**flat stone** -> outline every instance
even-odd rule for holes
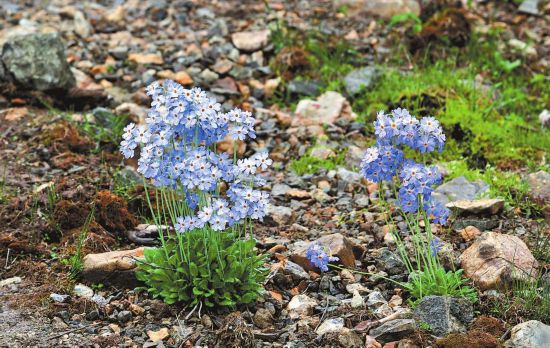
[[[363,342],[360,336],[352,330],[349,329],[344,327],[338,332],[338,342],[340,343],[340,347],[363,347]]]
[[[380,326],[369,331],[369,336],[374,338],[381,343],[385,343],[398,340],[407,336],[412,333],[416,330],[416,323],[414,319],[397,319],[386,322]]]
[[[288,185],[279,183],[272,186],[271,195],[273,197],[280,198],[285,196],[287,192],[291,190],[291,187]]]
[[[73,290],[74,294],[79,297],[87,298],[91,299],[94,295],[94,291],[89,287],[83,284],[76,284]]]
[[[316,125],[320,126],[324,125],[333,124],[340,119],[354,120],[357,116],[351,111],[351,106],[344,96],[336,92],[331,91],[327,91],[314,101],[310,99],[304,99],[299,102],[296,108],[295,115],[292,121],[292,126],[309,126]]]
[[[433,198],[438,202],[442,204],[458,200],[474,200],[478,195],[487,191],[489,187],[486,183],[480,180],[472,182],[468,181],[464,176],[460,176],[445,183],[436,188],[432,195]]]
[[[337,332],[344,328],[344,319],[342,318],[331,318],[326,320],[317,328],[316,332],[318,335],[322,335],[326,333]]]
[[[475,240],[475,242],[460,255],[461,266],[464,271],[465,276],[471,278],[474,282],[481,290],[497,289],[503,289],[511,285],[513,280],[521,280],[528,279],[530,275],[535,275],[538,266],[537,262],[524,242],[516,236],[492,232],[485,232]]]
[[[84,264],[82,274],[83,278],[92,283],[100,283],[126,288],[130,288],[134,287],[138,284],[134,272],[137,265],[135,259],[143,259],[144,247],[130,250],[115,251],[97,254],[89,254],[84,257]]]
[[[233,33],[231,37],[233,44],[240,50],[251,52],[259,50],[266,46],[268,44],[270,36],[270,30],[265,30],[249,31]]]
[[[160,54],[148,53],[130,53],[128,56],[128,60],[135,62],[137,64],[145,65],[148,64],[157,65],[161,65],[164,63],[163,58]]]
[[[482,234],[482,233],[479,229],[474,226],[468,226],[463,229],[458,231],[463,239],[468,242],[473,240]]]
[[[474,316],[472,304],[467,299],[461,298],[456,298],[445,296],[425,296],[418,304],[414,311],[414,315],[422,322],[427,323],[430,327],[431,331],[437,336],[443,336],[453,332],[465,332],[467,327],[472,321]]]
[[[254,324],[261,329],[266,329],[272,326],[273,324],[273,317],[270,311],[265,308],[259,308],[256,312],[254,316]]]
[[[76,82],[65,56],[65,46],[58,33],[32,33],[34,34],[19,35],[11,36],[4,44],[1,55],[1,60],[5,69],[4,78],[13,79],[14,82],[27,88],[44,91],[58,89],[66,90],[75,86]]]
[[[514,326],[511,331],[511,338],[504,344],[508,348],[519,348],[550,347],[550,326],[546,325],[539,321],[531,320]]]
[[[295,319],[307,317],[313,313],[313,309],[318,305],[317,301],[304,294],[300,294],[293,297],[287,306],[287,310],[289,311],[289,315],[291,319]]]
[[[302,96],[309,96],[314,97],[318,95],[321,90],[322,86],[318,81],[306,80],[293,80],[288,83],[287,88],[289,92],[295,95]]]
[[[535,173],[532,173],[527,176],[527,182],[529,186],[529,195],[533,201],[542,207],[545,216],[550,217],[550,174],[542,170]]]
[[[268,210],[267,222],[271,222],[272,224],[280,226],[283,225],[291,225],[293,218],[293,212],[291,208],[283,206],[269,205]]]
[[[152,342],[158,342],[162,341],[170,336],[170,332],[169,332],[168,328],[161,328],[160,330],[156,331],[147,331],[147,335]]]
[[[519,12],[534,15],[538,15],[539,13],[538,4],[539,6],[539,0],[524,0],[521,4],[518,9]]]
[[[502,199],[481,199],[477,200],[461,200],[450,202],[445,206],[459,215],[465,216],[470,215],[494,215],[498,214],[503,211],[505,201]]]
[[[146,108],[131,102],[126,102],[121,104],[115,108],[115,115],[127,115],[139,124],[145,124],[145,120],[147,116],[148,110]]]
[[[378,81],[382,74],[381,69],[374,67],[365,67],[363,68],[354,70],[347,74],[344,78],[344,82],[346,90],[349,96],[354,96],[358,94],[363,89],[367,89],[372,88],[377,81]]]
[[[22,279],[22,278],[15,276],[17,277],[13,277],[5,279],[0,281],[0,288],[2,288],[2,287],[14,284],[18,284],[21,283]]]

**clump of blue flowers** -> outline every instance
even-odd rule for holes
[[[409,159],[405,159],[402,147],[407,146],[422,153],[427,153],[435,150],[442,151],[446,138],[438,121],[432,117],[424,117],[420,121],[406,110],[400,108],[393,110],[389,115],[380,110],[374,123],[377,144],[367,149],[366,153],[361,165],[361,172],[368,179],[374,182],[391,181],[397,177],[400,181],[398,196],[398,204],[405,213],[415,213],[422,207],[435,223],[445,224],[449,213],[448,209],[431,199],[434,186],[440,184],[442,180],[440,174],[435,166],[426,166]]]
[[[237,109],[224,113],[220,111],[221,105],[199,88],[185,89],[174,81],[166,80],[162,85],[156,82],[147,87],[147,93],[152,99],[151,108],[146,119],[146,125],[137,126],[130,124],[126,127],[121,145],[121,151],[125,158],[134,157],[136,147],[141,147],[137,170],[146,178],[151,179],[154,185],[180,189],[185,197],[187,205],[195,213],[177,217],[175,228],[178,232],[184,232],[203,227],[208,223],[213,230],[221,231],[247,218],[262,219],[267,212],[268,194],[253,188],[266,182],[255,174],[273,164],[266,152],[259,152],[249,158],[243,159],[230,158],[226,153],[215,153],[215,144],[225,139],[228,135],[235,141],[255,138],[254,124],[255,120],[250,113]],[[223,197],[218,190],[222,181],[229,188]]]
[[[266,273],[263,264],[263,257],[256,255],[251,220],[260,220],[267,214],[268,194],[257,188],[266,184],[260,173],[273,164],[266,151],[258,152],[248,158],[237,159],[237,142],[256,138],[254,127],[256,122],[251,113],[237,109],[227,112],[221,112],[221,105],[199,88],[186,89],[174,81],[166,80],[162,83],[156,82],[147,87],[147,94],[153,99],[144,125],[129,124],[125,129],[120,151],[126,159],[139,153],[137,170],[156,187],[155,205],[147,195],[154,221],[162,232],[162,226],[170,226],[168,235],[160,233],[162,247],[146,249],[145,262],[141,264],[138,278],[148,285],[148,291],[170,303],[179,301],[210,306],[232,306],[253,301],[257,296]],[[216,151],[217,143],[228,139],[233,140],[233,155]]]

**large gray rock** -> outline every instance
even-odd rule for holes
[[[449,202],[460,200],[473,200],[478,195],[487,191],[489,188],[488,184],[480,180],[472,182],[468,181],[465,177],[461,176],[449,181],[439,186],[432,195],[432,198],[444,205]]]
[[[442,336],[454,332],[464,332],[473,319],[473,306],[468,300],[461,298],[456,298],[445,296],[425,296],[420,302],[414,310],[414,314],[420,321],[428,324],[435,335]]]
[[[414,319],[397,319],[386,322],[380,326],[369,331],[369,336],[374,338],[381,343],[385,344],[385,343],[398,340],[407,336],[412,333],[416,330],[416,323]]]
[[[530,188],[529,193],[532,200],[542,207],[544,214],[548,217],[550,217],[550,174],[542,170],[535,173],[529,174],[527,178],[527,182]]]
[[[65,47],[60,37],[57,33],[32,33],[34,34],[20,35],[10,37],[3,46],[1,60],[6,70],[3,80],[11,79],[16,83],[30,89],[43,91],[57,89],[68,89],[74,86],[76,82],[65,56]]]
[[[505,201],[502,199],[480,199],[478,200],[461,200],[448,203],[446,207],[450,209],[459,215],[494,215],[499,214],[503,210]]]
[[[511,331],[511,338],[506,342],[505,346],[508,348],[522,348],[545,347],[550,347],[550,326],[546,325],[539,321],[531,320],[515,326]]]
[[[538,4],[539,6],[539,0],[524,0],[518,9],[519,12],[535,15],[539,14]]]
[[[516,236],[492,232],[485,232],[475,240],[475,242],[460,255],[461,266],[464,271],[465,276],[472,279],[478,288],[482,290],[497,289],[505,289],[512,285],[513,281],[517,281],[526,280],[536,274],[538,265],[537,261],[533,256],[526,244]]]
[[[97,254],[89,254],[84,257],[83,261],[84,263],[82,273],[84,279],[91,283],[101,283],[122,288],[132,288],[138,285],[135,275],[137,264],[136,260],[143,260],[144,247],[131,250],[126,250],[114,251]]]
[[[345,86],[346,90],[349,95],[353,96],[359,93],[362,88],[368,89],[372,87],[379,79],[381,75],[381,69],[374,67],[366,67],[358,69],[352,71],[345,76],[344,81]]]

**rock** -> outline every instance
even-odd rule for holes
[[[233,44],[240,50],[251,52],[259,50],[266,46],[268,44],[270,36],[270,30],[264,29],[266,30],[251,31],[232,33],[231,37]]]
[[[145,120],[147,116],[148,110],[145,108],[134,103],[126,102],[121,104],[115,108],[115,115],[129,115],[131,120],[139,124],[145,124]]]
[[[354,331],[347,328],[342,328],[338,333],[338,343],[339,343],[341,347],[347,347],[351,348],[356,347],[356,348],[363,347],[363,343],[361,337],[356,333]]]
[[[233,67],[233,63],[228,59],[223,58],[225,59],[220,59],[211,67],[216,73],[221,74],[225,74],[229,72],[232,68]]]
[[[161,329],[157,331],[153,331],[151,330],[147,331],[147,335],[152,342],[158,342],[162,341],[170,336],[170,334],[168,328],[161,328]]]
[[[55,302],[59,303],[63,303],[67,302],[70,297],[69,295],[64,295],[53,293],[51,294],[50,295],[50,299]]]
[[[56,330],[66,330],[68,327],[68,325],[60,318],[56,316],[56,317],[53,318],[51,323],[52,327]]]
[[[137,316],[142,315],[145,311],[146,310],[142,307],[136,304],[130,304],[128,308],[132,313],[133,314]]]
[[[343,6],[348,6],[353,11],[367,12],[367,13],[389,19],[393,16],[399,14],[411,12],[416,15],[420,15],[420,7],[419,2],[412,0],[334,0],[335,8]]]
[[[81,11],[76,11],[73,18],[74,26],[74,32],[79,36],[82,38],[86,38],[90,36],[93,30],[92,26],[90,24],[87,20],[84,15]]]
[[[85,285],[81,284],[76,284],[74,287],[73,291],[76,296],[90,299],[94,296],[94,292],[92,289]]]
[[[539,3],[539,0],[524,0],[521,4],[518,9],[519,12],[534,15],[538,15],[539,13],[538,7]]]
[[[281,198],[285,197],[287,192],[291,190],[291,187],[285,184],[281,184],[280,183],[273,185],[271,192],[271,196],[277,198]]]
[[[481,290],[496,289],[501,289],[511,285],[512,280],[526,279],[530,275],[534,275],[537,269],[538,264],[528,248],[522,240],[515,236],[493,232],[485,232],[467,249],[460,255],[461,266],[464,271],[465,276],[470,277]]]
[[[2,288],[2,287],[14,284],[18,284],[21,283],[22,279],[19,277],[12,277],[0,281],[0,288]]]
[[[486,183],[480,180],[472,182],[468,181],[465,177],[461,176],[449,181],[441,185],[434,190],[432,197],[438,202],[442,204],[458,200],[472,200],[476,198],[476,196],[487,191],[489,187]]]
[[[365,252],[365,248],[353,242],[339,233],[335,233],[321,237],[314,242],[319,244],[322,247],[329,251],[331,255],[338,257],[340,263],[347,267],[355,267],[356,256],[358,258]],[[308,271],[318,271],[309,261],[306,256],[306,253],[309,243],[295,243],[291,248],[292,255],[291,253],[290,259]]]
[[[347,74],[344,79],[345,88],[348,95],[353,96],[357,95],[362,89],[362,88],[369,89],[378,81],[382,74],[379,68],[373,67],[365,67],[363,68],[354,70]]]
[[[381,343],[385,343],[398,340],[407,336],[412,333],[416,330],[416,324],[414,319],[397,319],[386,322],[380,326],[376,328],[370,330],[369,335],[374,338]]]
[[[295,95],[302,96],[310,96],[314,97],[318,95],[321,90],[322,86],[319,82],[310,80],[293,80],[288,83],[287,88],[290,93]]]
[[[331,318],[326,320],[317,328],[316,332],[318,335],[322,335],[326,333],[334,332],[338,332],[342,329],[344,328],[344,319],[342,318]]]
[[[382,348],[382,344],[379,343],[376,339],[369,335],[367,335],[365,341],[365,348]]]
[[[464,229],[469,226],[479,229],[481,231],[488,231],[493,229],[499,226],[500,220],[495,216],[489,218],[485,218],[479,217],[472,216],[468,217],[458,218],[453,221],[452,229],[459,230]]]
[[[205,69],[199,74],[199,78],[206,83],[211,83],[215,81],[219,78],[219,75],[209,69]]]
[[[480,236],[482,232],[477,228],[473,226],[468,226],[458,231],[463,239],[468,242],[473,240],[479,236]]]
[[[418,304],[414,311],[414,315],[418,318],[419,322],[423,322],[428,324],[432,332],[437,336],[443,336],[453,332],[464,332],[473,319],[474,316],[472,304],[467,299],[461,298],[456,298],[445,296],[425,296]]]
[[[291,261],[287,260],[284,264],[284,266],[283,271],[282,269],[283,274],[290,276],[293,280],[298,282],[304,280],[309,280],[310,278],[309,274],[299,265]]]
[[[527,182],[529,186],[529,195],[534,202],[541,206],[546,217],[550,217],[550,174],[547,172],[542,170],[535,173],[532,173],[527,176]]]
[[[266,329],[272,326],[273,320],[272,313],[271,315],[270,311],[264,308],[259,308],[256,312],[254,316],[254,321],[255,325],[261,329]]]
[[[326,147],[317,146],[312,149],[310,153],[311,156],[317,158],[322,159],[324,160],[335,156],[335,152],[331,149]]]
[[[371,292],[368,296],[366,304],[368,307],[377,308],[383,305],[387,305],[387,302],[380,291],[376,290]]]
[[[508,348],[522,348],[545,347],[550,347],[550,326],[546,325],[539,321],[531,320],[514,326],[511,331],[511,338],[504,344]]]
[[[339,186],[340,186],[344,189],[350,186],[352,189],[358,187],[361,183],[361,179],[362,181],[363,177],[360,173],[348,170],[344,168],[338,168],[337,175],[337,176],[339,180]],[[343,184],[341,185],[340,185],[340,181]]]
[[[63,90],[67,90],[75,86],[76,81],[66,60],[65,53],[65,46],[58,33],[34,33],[36,34],[18,35],[9,38],[4,45],[1,54],[1,60],[4,66],[6,75],[16,83],[26,88],[43,91],[59,89]]]
[[[399,256],[398,256],[392,252],[387,248],[382,248],[377,250],[372,254],[375,258],[377,267],[382,270],[391,275],[395,275],[402,274],[406,271],[405,265]]]
[[[347,284],[346,286],[346,290],[348,293],[353,294],[356,292],[357,292],[360,294],[365,294],[370,292],[370,290],[366,287],[363,285],[359,283],[353,283],[351,284]]]
[[[290,207],[271,205],[269,205],[268,209],[268,213],[267,220],[272,222],[276,225],[281,226],[285,225],[289,225],[292,223],[293,213],[292,209]]]
[[[352,308],[361,308],[365,306],[365,302],[363,297],[360,294],[358,290],[356,290],[353,292],[353,296],[350,304]]]
[[[137,64],[145,65],[148,64],[157,65],[161,65],[164,63],[163,58],[160,54],[148,53],[142,54],[144,53],[130,53],[128,56],[128,60],[132,61]]]
[[[309,192],[304,190],[296,189],[291,188],[291,189],[286,192],[286,196],[289,198],[299,200],[307,199],[311,197],[310,193]]]
[[[546,109],[544,109],[539,115],[539,121],[542,127],[550,127],[550,112]],[[0,80],[1,78],[1,71],[0,72]],[[0,69],[1,70],[1,66]]]
[[[449,203],[445,206],[459,215],[465,216],[470,215],[494,215],[498,214],[503,211],[504,205],[504,199],[481,199],[477,200],[460,200]]]
[[[114,286],[126,288],[136,287],[137,283],[134,271],[136,264],[135,259],[143,259],[144,247],[131,250],[115,251],[97,254],[89,254],[84,257],[84,262],[82,274],[83,278],[92,283],[101,283]]]
[[[120,312],[119,312],[117,316],[117,320],[121,323],[125,323],[131,320],[133,316],[131,311],[125,310]]]
[[[317,301],[307,296],[307,295],[302,294],[294,296],[288,304],[287,307],[291,319],[296,319],[305,317],[310,315],[313,313],[313,309],[318,305]]]
[[[352,111],[349,102],[339,93],[331,91],[327,91],[314,101],[309,99],[300,100],[296,108],[295,115],[291,125],[295,127],[302,126],[309,126],[316,125],[320,126],[324,125],[333,124],[340,119],[353,120],[357,117]]]
[[[508,41],[508,45],[513,49],[527,56],[536,57],[537,53],[536,49],[532,46],[520,40],[513,38]]]

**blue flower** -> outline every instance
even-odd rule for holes
[[[333,257],[328,255],[319,244],[315,243],[311,243],[308,248],[306,252],[306,256],[309,261],[316,267],[320,269],[320,270],[324,272],[328,271],[328,266],[329,262],[333,262],[338,260],[338,257]]]
[[[432,256],[435,257],[441,249],[442,248],[442,244],[439,239],[435,238],[430,241],[430,248],[432,252]]]
[[[138,126],[131,124],[125,127],[120,150],[125,158],[133,157],[139,145],[141,149],[138,161],[138,171],[157,186],[173,188],[180,191],[189,211],[187,216],[175,217],[174,226],[175,230],[181,233],[208,225],[215,230],[223,230],[248,218],[261,220],[267,213],[268,195],[255,188],[266,181],[256,174],[273,163],[264,150],[250,157],[235,162],[225,153],[216,153],[213,149],[215,144],[223,140],[230,134],[236,139],[243,140],[256,138],[254,129],[255,121],[251,113],[236,109],[226,113],[221,112],[221,105],[199,88],[187,89],[172,80],[164,80],[163,84],[155,82],[146,88],[146,93],[152,100],[150,109],[145,120],[145,125]],[[223,186],[230,188],[224,195],[219,194]]]

